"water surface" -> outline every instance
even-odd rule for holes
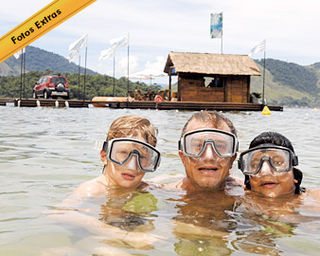
[[[251,204],[250,200],[238,203],[236,198],[222,193],[186,195],[182,192],[153,189],[146,193],[121,193],[110,191],[114,198],[101,198],[87,202],[86,206],[90,209],[89,216],[125,231],[139,231],[145,234],[141,246],[110,239],[110,234],[104,234],[84,225],[57,223],[48,218],[48,211],[52,209],[64,199],[82,182],[100,175],[102,168],[99,156],[99,151],[109,126],[114,119],[124,114],[135,114],[147,117],[159,128],[158,147],[162,154],[161,166],[155,173],[145,175],[146,180],[155,180],[161,182],[175,181],[185,174],[177,153],[177,143],[183,125],[193,112],[141,110],[116,110],[92,108],[84,109],[24,108],[0,107],[0,255],[195,255],[245,255],[249,253],[275,255],[317,255],[320,247],[319,233],[320,229],[320,213],[310,206],[317,206],[317,202],[309,202],[309,207],[305,207],[304,202],[278,202],[262,201],[258,204]],[[320,188],[320,177],[318,157],[320,138],[318,134],[320,118],[320,111],[316,109],[285,109],[284,112],[273,112],[271,116],[262,116],[260,112],[229,112],[225,113],[234,123],[238,131],[240,142],[240,151],[246,149],[251,139],[262,131],[270,130],[281,132],[291,139],[299,159],[299,165],[304,174],[303,185],[308,188]],[[234,164],[232,175],[244,178]],[[285,206],[286,212],[276,210]]]

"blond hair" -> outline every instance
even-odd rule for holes
[[[157,140],[156,135],[157,137],[157,128],[153,126],[149,120],[143,117],[132,115],[123,116],[118,118],[113,121],[111,125],[107,134],[107,139],[110,140],[116,138],[122,138],[136,136],[140,136],[145,139],[145,141],[153,146],[156,146]]]
[[[218,127],[221,123],[225,122],[230,129],[231,133],[232,133],[237,136],[237,133],[235,128],[233,124],[228,118],[221,114],[215,111],[210,112],[206,111],[201,111],[192,115],[188,120],[184,126],[182,132],[181,136],[183,136],[187,129],[187,127],[192,120],[196,120],[202,123],[206,123],[214,125],[213,126],[218,128]]]

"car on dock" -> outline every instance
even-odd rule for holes
[[[46,75],[41,77],[36,83],[33,89],[33,98],[37,98],[41,96],[42,97],[46,99],[60,97],[67,99],[70,97],[69,84],[66,78],[66,77],[63,76],[59,74],[57,75]]]

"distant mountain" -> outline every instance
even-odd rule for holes
[[[31,46],[26,47],[26,72],[33,71],[51,71],[51,73],[78,73],[79,67],[75,64],[70,62],[65,58],[57,54],[43,50],[39,48]],[[0,76],[13,76],[20,75],[21,65],[21,59],[17,59],[13,56],[1,63],[0,64]],[[87,68],[87,74],[93,75],[98,73]],[[82,66],[81,71],[83,74],[84,69]]]
[[[46,74],[60,73],[65,75],[69,82],[70,90],[70,97],[74,99],[91,99],[95,96],[127,96],[129,87],[129,93],[132,94],[136,88],[146,93],[150,88],[152,91],[156,92],[162,88],[158,85],[148,85],[144,83],[128,81],[125,77],[114,79],[109,76],[100,74],[89,69],[88,68],[86,74],[88,75],[84,78],[84,67],[81,68],[81,75],[79,78],[78,73],[79,67],[75,64],[70,62],[65,58],[57,54],[34,47],[28,46],[26,50],[26,72],[24,77],[21,81],[21,59],[10,58],[0,64],[0,97],[4,97],[17,98],[17,97],[28,98],[32,97],[33,88],[40,77]]]
[[[320,62],[309,66],[303,66],[293,63],[272,59],[266,59],[265,84],[265,97],[269,103],[273,103],[287,105],[300,105],[311,106],[320,105]],[[263,76],[251,78],[251,92],[262,92]],[[256,60],[256,62],[259,66],[262,74],[263,74],[263,60]]]
[[[274,104],[289,105],[320,106],[320,62],[308,66],[304,66],[275,59],[266,59],[265,82],[265,97],[268,103]],[[78,67],[75,63],[70,63],[67,59],[57,54],[34,47],[28,46],[26,50],[26,72],[44,72],[49,71],[52,73],[78,73]],[[0,77],[15,76],[20,76],[20,59],[16,59],[13,56],[0,64]],[[262,93],[263,76],[258,77],[251,77],[251,92]],[[263,75],[263,60],[255,60],[259,67]],[[97,72],[87,69],[87,75],[99,75]],[[176,90],[176,86],[173,85],[173,90]],[[83,67],[80,72],[83,74]]]

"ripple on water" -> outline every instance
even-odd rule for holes
[[[39,255],[53,246],[62,255],[61,250],[67,253],[73,250],[71,255],[88,255],[98,251],[114,251],[138,255],[215,255],[218,251],[220,255],[245,255],[249,253],[275,255],[300,253],[312,255],[318,253],[320,242],[318,237],[319,225],[317,221],[306,222],[296,226],[268,219],[263,216],[258,216],[258,221],[233,210],[232,205],[228,199],[206,195],[192,200],[179,191],[154,190],[150,191],[157,200],[157,209],[143,217],[152,223],[150,232],[142,233],[144,242],[154,235],[161,235],[161,239],[146,250],[134,250],[128,243],[124,244],[117,241],[106,241],[109,236],[89,231],[79,226],[68,227],[67,225],[55,224],[47,218],[46,210],[53,208],[70,194],[78,184],[101,174],[102,165],[99,154],[101,146],[100,142],[105,140],[107,130],[113,120],[121,115],[136,114],[148,117],[159,130],[158,147],[162,154],[161,166],[155,173],[147,174],[144,178],[161,182],[169,182],[176,181],[184,177],[184,170],[178,155],[177,143],[186,120],[195,112],[172,111],[94,109],[10,108],[2,107],[0,111],[0,180],[2,181],[0,189],[0,254],[7,255],[3,248],[10,252],[17,248],[16,255]],[[272,112],[271,116],[262,116],[260,112],[229,112],[224,114],[234,122],[239,135],[240,151],[247,149],[251,139],[263,131],[278,131],[291,139],[299,157],[300,167],[304,173],[303,186],[308,187],[320,187],[318,152],[320,141],[317,131],[320,119],[320,111],[308,109],[289,109],[285,108],[284,112]],[[119,201],[108,200],[103,198],[102,203],[95,202],[89,205],[90,215],[98,218],[101,207],[118,205]],[[305,209],[300,213],[306,217],[320,217]],[[117,211],[123,213],[122,209],[110,207],[110,212]],[[232,171],[242,177],[235,165]],[[143,205],[152,200],[148,197],[147,202],[134,202]],[[182,223],[175,225],[178,220],[192,223]],[[221,237],[221,229],[228,234]],[[224,204],[229,206],[225,209],[220,206]],[[208,235],[206,227],[210,227]]]

